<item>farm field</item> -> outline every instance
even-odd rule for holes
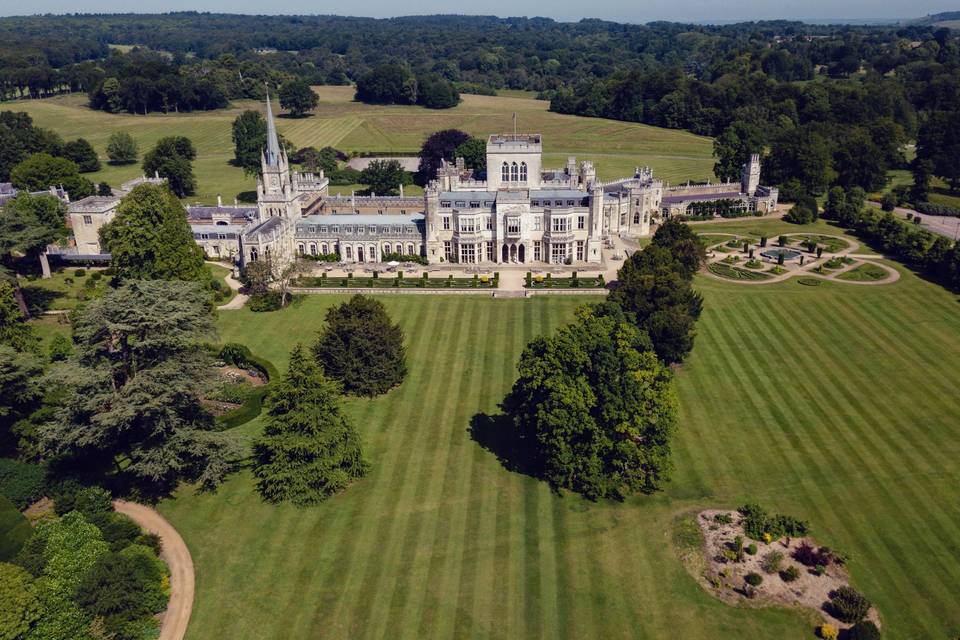
[[[474,415],[494,412],[515,377],[515,364],[526,341],[570,319],[581,299],[542,297],[526,300],[385,296],[382,300],[407,333],[409,377],[386,397],[348,402],[373,468],[367,477],[320,507],[306,509],[262,504],[246,471],[233,476],[217,493],[196,495],[189,487],[159,506],[190,545],[199,582],[188,638],[531,638],[813,638],[811,617],[783,609],[731,608],[711,598],[689,577],[672,549],[672,524],[679,515],[705,507],[734,507],[748,500],[807,519],[817,540],[851,555],[854,584],[878,605],[889,638],[938,638],[960,630],[954,590],[960,581],[960,419],[960,320],[957,297],[902,270],[899,282],[871,288],[837,282],[814,288],[790,282],[750,287],[698,277],[706,302],[694,353],[677,375],[682,417],[675,443],[675,478],[663,493],[619,503],[590,503],[571,495],[556,495],[536,480],[504,470],[493,455],[472,441],[467,430]],[[242,342],[283,368],[294,341],[312,342],[327,307],[345,298],[317,294],[280,313],[221,312],[219,322],[222,340]],[[256,421],[236,430],[237,437],[250,438],[260,427]],[[819,224],[790,228],[795,232],[837,232]]]
[[[277,118],[278,131],[297,146],[334,146],[345,151],[416,152],[427,135],[440,129],[456,127],[478,136],[512,129],[512,115],[517,112],[519,129],[544,134],[544,161],[550,166],[562,166],[569,154],[594,161],[601,179],[631,175],[636,165],[651,165],[656,175],[672,182],[712,178],[712,140],[682,131],[663,129],[640,124],[549,113],[547,102],[530,99],[528,93],[518,97],[465,95],[461,104],[453,109],[438,111],[409,106],[375,106],[352,102],[353,87],[317,87],[321,102],[314,115],[303,119]],[[227,163],[232,157],[231,123],[244,108],[264,109],[262,103],[236,100],[230,109],[186,114],[116,115],[88,109],[85,95],[72,95],[48,99],[5,103],[1,108],[27,111],[38,125],[53,129],[66,139],[87,138],[105,161],[107,140],[113,131],[127,131],[139,142],[141,155],[161,137],[175,134],[190,137],[199,152],[194,167],[198,182],[198,193],[186,201],[213,204],[219,193],[229,203],[238,193],[255,189],[255,179]],[[117,167],[108,165],[88,178],[116,185],[141,174],[139,163]],[[351,187],[333,187],[332,192],[349,193]]]

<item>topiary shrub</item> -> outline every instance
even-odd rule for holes
[[[829,609],[831,614],[842,622],[853,623],[859,622],[865,618],[871,608],[871,604],[868,599],[852,587],[845,585],[831,592]]]
[[[744,581],[751,586],[756,587],[763,583],[763,577],[761,574],[754,572],[750,572],[744,576]]]
[[[752,555],[756,555],[758,551],[757,545],[754,543],[750,543],[745,549],[746,553],[752,556]]]
[[[78,278],[85,277],[86,273],[86,269],[79,268],[74,271],[74,277]]]

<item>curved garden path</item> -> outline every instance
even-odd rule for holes
[[[738,279],[723,277],[704,268],[703,273],[709,277],[722,281],[751,285],[763,285],[781,282],[797,276],[807,276],[827,280],[837,280],[845,284],[860,285],[883,285],[893,283],[900,279],[900,271],[877,261],[885,257],[880,255],[855,253],[860,247],[859,242],[848,237],[828,234],[813,234],[800,232],[791,234],[782,234],[787,237],[817,235],[838,239],[847,243],[847,247],[819,258],[815,258],[782,274],[776,275],[760,280]],[[887,272],[887,277],[880,280],[848,280],[837,277],[865,264],[870,264],[880,268]],[[836,257],[846,257],[857,261],[852,264],[844,265],[828,274],[821,274],[814,271],[815,268]],[[722,261],[729,255],[716,252],[714,256],[708,257],[707,265]],[[726,236],[739,239],[740,234],[717,232],[708,235]],[[708,251],[725,243],[722,241],[713,243],[708,247]],[[738,267],[745,270],[750,271],[743,267]]]
[[[141,504],[116,499],[113,504],[116,511],[130,517],[144,530],[158,535],[162,542],[161,557],[170,568],[170,597],[167,609],[162,616],[159,640],[182,640],[186,633],[192,611],[195,587],[195,574],[191,555],[183,539],[168,521],[152,508]]]
[[[249,298],[248,295],[240,293],[243,284],[233,278],[231,273],[229,273],[222,278],[225,282],[232,290],[236,292],[235,296],[227,303],[216,308],[219,310],[232,310],[241,309],[246,303]],[[224,266],[219,263],[207,261],[208,264],[214,264]]]

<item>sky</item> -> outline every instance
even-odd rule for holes
[[[951,9],[952,2],[916,0],[732,0],[559,0],[546,3],[532,0],[489,0],[476,4],[451,3],[447,0],[418,0],[408,3],[398,3],[394,0],[355,0],[349,3],[324,1],[307,3],[301,0],[154,0],[148,3],[132,3],[128,0],[35,0],[25,3],[14,0],[0,0],[0,15],[18,15],[43,13],[158,12],[194,10],[211,12],[289,14],[329,14],[380,17],[445,13],[463,13],[505,16],[543,16],[563,21],[574,21],[585,17],[637,23],[659,20],[690,22],[723,22],[764,19],[853,20],[912,18]]]

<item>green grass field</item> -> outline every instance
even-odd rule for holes
[[[463,102],[453,109],[437,111],[411,106],[373,106],[352,102],[353,87],[318,87],[321,103],[314,116],[298,119],[278,118],[278,130],[297,146],[334,146],[345,151],[416,151],[429,133],[452,126],[479,136],[512,129],[512,115],[516,112],[521,130],[543,133],[546,164],[561,167],[569,154],[593,160],[602,179],[632,175],[635,165],[652,165],[656,175],[672,182],[712,178],[712,148],[710,139],[679,131],[621,122],[548,113],[548,103],[525,96],[463,96]],[[11,102],[2,108],[27,111],[38,125],[55,130],[66,139],[87,138],[105,161],[107,140],[112,131],[128,131],[140,144],[141,154],[163,136],[175,134],[190,137],[199,152],[195,165],[199,192],[187,202],[214,203],[218,193],[229,203],[239,192],[255,189],[255,180],[227,163],[233,156],[231,121],[246,108],[264,109],[261,103],[237,100],[229,110],[188,114],[114,115],[87,109],[85,95],[72,95],[43,100]],[[87,174],[91,179],[117,185],[140,174],[139,164],[118,167],[107,166],[96,174]],[[350,187],[336,187],[333,192],[349,193]]]
[[[677,376],[682,416],[675,444],[675,478],[663,493],[619,503],[590,503],[571,495],[553,495],[543,483],[505,470],[466,433],[473,415],[494,411],[514,379],[516,361],[526,341],[570,319],[579,300],[548,296],[524,300],[382,297],[407,334],[409,376],[402,386],[377,400],[352,400],[347,407],[362,433],[372,470],[368,477],[320,507],[305,509],[262,504],[246,471],[233,476],[216,494],[198,495],[186,488],[160,506],[189,544],[197,571],[197,595],[188,638],[686,638],[812,638],[812,619],[793,610],[731,608],[709,597],[685,571],[671,547],[671,525],[679,514],[703,507],[732,507],[750,499],[809,520],[818,541],[850,554],[854,583],[878,605],[890,638],[944,638],[960,631],[960,610],[956,606],[960,536],[960,317],[957,297],[904,271],[901,280],[891,285],[803,287],[790,282],[754,287],[698,278],[706,303],[695,351]],[[219,322],[223,340],[241,341],[282,367],[294,341],[311,342],[335,296],[310,296],[294,308],[274,315],[224,311]],[[250,437],[260,428],[256,421],[238,429],[237,437]],[[779,222],[746,225],[772,236]],[[792,230],[820,232],[830,229],[819,224]]]

